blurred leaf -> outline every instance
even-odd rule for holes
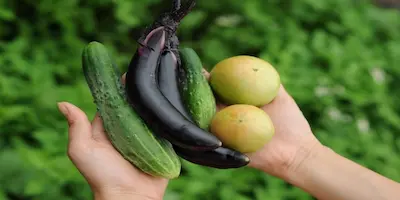
[[[244,54],[257,56],[273,64],[280,74],[283,84],[299,105],[320,141],[342,155],[396,181],[400,181],[400,156],[400,124],[400,100],[398,83],[400,79],[400,14],[397,10],[377,8],[367,0],[352,1],[346,0],[300,0],[296,1],[266,0],[243,1],[221,0],[217,1],[199,1],[193,12],[184,19],[178,32],[182,46],[193,47],[199,54],[205,67],[209,70],[218,62],[227,57]],[[73,199],[82,200],[92,198],[90,187],[79,172],[67,157],[67,123],[56,107],[58,101],[68,101],[80,107],[91,119],[96,112],[90,92],[82,74],[81,63],[82,48],[90,41],[101,41],[113,52],[122,71],[126,70],[137,44],[137,39],[142,29],[154,20],[160,12],[170,8],[169,2],[157,0],[103,0],[99,1],[91,0],[43,0],[35,3],[25,0],[8,1],[0,0],[0,199],[7,199],[6,195],[14,195],[21,199]],[[247,200],[252,199],[287,200],[291,199],[308,200],[311,196],[279,179],[266,175],[259,171],[249,168],[229,170],[217,170],[183,162],[182,177],[170,181],[165,197],[169,200],[198,199],[206,200],[227,199]]]

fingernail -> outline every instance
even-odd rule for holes
[[[68,112],[69,112],[67,107],[64,103],[60,102],[58,103],[57,103],[59,111],[66,117],[68,116]]]

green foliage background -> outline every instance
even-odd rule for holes
[[[267,0],[235,1],[231,0],[199,1],[196,9],[184,20],[179,33],[182,44],[196,49],[209,69],[219,61],[227,57],[242,54],[248,54],[258,56],[271,62],[281,74],[283,83],[299,104],[312,126],[318,138],[326,145],[345,156],[396,181],[400,181],[400,95],[400,66],[400,11],[378,8],[364,0]],[[95,40],[105,43],[118,59],[119,66],[124,71],[136,46],[136,40],[142,28],[153,20],[163,10],[169,7],[169,1],[153,0],[39,0],[0,0],[0,185],[0,199],[30,199],[34,200],[55,199],[90,199],[91,195],[88,185],[66,156],[67,134],[66,123],[56,108],[57,101],[70,101],[86,111],[90,118],[94,116],[95,108],[87,86],[82,75],[80,59],[82,49],[88,42]],[[258,199],[281,200],[297,199],[301,200],[312,199],[308,194],[280,180],[251,169],[243,169],[220,171],[184,163],[184,171],[181,178],[170,182],[165,199],[171,200],[186,199],[230,199],[241,200]]]

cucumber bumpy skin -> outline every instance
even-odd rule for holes
[[[180,175],[181,165],[179,158],[173,149],[172,145],[166,140],[158,137],[152,133],[148,127],[131,107],[128,101],[121,79],[118,69],[113,59],[105,47],[100,42],[90,42],[84,49],[82,55],[82,65],[85,78],[89,87],[98,111],[102,119],[106,133],[113,145],[125,159],[144,172],[151,175],[171,179],[178,177]]]
[[[212,119],[216,112],[216,100],[209,84],[202,71],[203,67],[201,60],[197,54],[193,49],[187,47],[179,49],[179,52],[181,59],[182,64],[179,67],[179,79],[181,95],[182,98],[187,111],[189,112],[196,124],[196,125],[205,130],[208,130]]]

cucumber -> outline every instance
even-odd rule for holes
[[[211,123],[212,118],[216,113],[216,101],[211,88],[207,80],[203,74],[203,66],[201,60],[197,54],[193,49],[187,47],[179,49],[179,53],[181,60],[181,65],[178,67],[179,71],[179,81],[181,97],[188,112],[189,112],[197,126],[205,130],[208,130]]]
[[[120,73],[112,57],[103,44],[95,41],[88,44],[84,49],[82,55],[82,65],[85,78],[89,87],[98,111],[102,119],[105,130],[108,137],[115,148],[122,156],[132,164],[144,172],[153,176],[162,177],[169,179],[177,178],[180,174],[181,168],[181,163],[170,142],[157,136],[151,132],[149,128],[130,105],[128,101],[123,85],[121,84]]]

